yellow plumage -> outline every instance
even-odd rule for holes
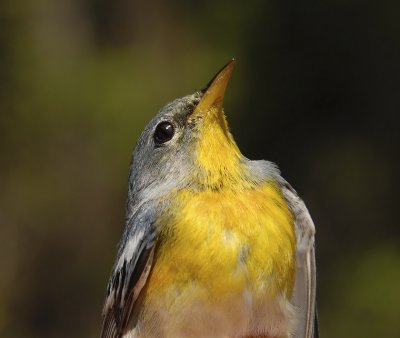
[[[170,287],[179,289],[183,292],[185,288],[195,286],[205,290],[211,301],[216,300],[230,293],[239,293],[248,288],[252,293],[261,297],[274,297],[278,292],[289,297],[293,287],[295,268],[294,248],[295,238],[292,217],[275,182],[266,182],[262,186],[244,190],[225,189],[220,191],[207,190],[200,192],[185,190],[177,193],[177,204],[172,207],[180,211],[169,219],[163,227],[160,237],[160,243],[156,256],[156,262],[148,283],[148,295],[159,299]]]
[[[169,217],[158,220],[161,224],[160,243],[156,252],[154,268],[148,282],[147,297],[161,299],[165,295],[168,306],[174,306],[176,300],[173,296],[168,302],[169,291],[176,290],[181,294],[190,289],[185,300],[190,303],[193,291],[193,301],[202,292],[210,303],[217,302],[231,294],[240,294],[246,291],[251,292],[253,298],[261,300],[272,299],[278,294],[289,297],[293,288],[295,269],[295,239],[293,219],[278,185],[272,179],[261,184],[252,182],[245,166],[241,164],[241,155],[239,150],[227,128],[225,117],[216,110],[209,111],[202,124],[200,140],[195,151],[197,155],[197,182],[204,189],[200,190],[188,188],[178,191],[171,198]]]

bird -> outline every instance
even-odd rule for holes
[[[138,140],[130,162],[125,227],[107,288],[102,315],[101,338],[108,338],[206,338],[317,338],[316,298],[315,227],[304,201],[284,178],[275,164],[264,160],[249,160],[241,153],[229,129],[223,106],[224,96],[236,62],[233,58],[211,80],[204,89],[175,100],[163,107],[145,128]]]

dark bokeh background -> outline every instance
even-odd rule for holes
[[[168,101],[201,88],[225,62],[235,55],[238,62],[226,99],[226,109],[233,133],[246,156],[273,160],[279,164],[285,177],[295,186],[306,202],[316,223],[318,233],[319,303],[322,338],[397,337],[400,330],[400,261],[398,204],[399,174],[400,21],[397,1],[348,0],[316,1],[280,0],[272,1],[250,0],[238,3],[215,0],[190,1],[68,0],[2,0],[0,4],[0,305],[0,337],[96,337],[99,332],[102,302],[117,243],[123,227],[127,174],[131,151],[140,132],[150,118]]]

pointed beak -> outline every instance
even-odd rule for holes
[[[223,115],[223,101],[226,89],[228,84],[236,62],[235,59],[232,59],[218,72],[201,92],[202,93],[202,97],[196,108],[193,113],[192,116],[200,115],[204,116],[212,112],[216,112],[221,118]]]

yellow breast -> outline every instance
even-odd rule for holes
[[[161,297],[174,289],[173,293],[183,294],[188,290],[196,290],[203,296],[216,302],[223,297],[233,293],[238,293],[248,290],[255,297],[273,297],[278,293],[287,297],[292,293],[295,270],[295,236],[292,216],[276,183],[268,182],[251,189],[213,191],[209,189],[198,193],[189,189],[178,192],[170,209],[175,210],[172,217],[162,220],[160,242],[156,255],[153,270],[148,282],[147,297]],[[190,291],[187,296],[190,302]]]

